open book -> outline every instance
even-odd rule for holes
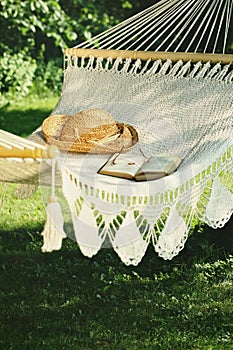
[[[141,155],[130,154],[124,153],[116,153],[108,159],[108,161],[99,169],[98,173],[122,178],[131,179],[137,181],[146,181],[160,178],[168,175],[174,172],[177,168],[181,162],[181,158],[165,154],[161,155],[153,156],[146,158]]]

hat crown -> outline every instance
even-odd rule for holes
[[[133,126],[115,121],[112,116],[108,112],[98,109],[94,109],[94,115],[98,117],[93,119],[93,109],[90,110],[82,111],[75,114],[75,117],[67,114],[53,115],[50,116],[45,119],[42,124],[42,131],[45,139],[49,144],[56,145],[61,150],[78,153],[86,153],[88,152],[93,153],[106,154],[125,151],[134,146],[138,141],[138,135],[136,130]],[[80,135],[79,132],[79,128],[85,132]],[[84,119],[86,121],[82,127],[81,123]],[[60,139],[66,136],[66,139]],[[109,124],[102,124],[107,122]],[[98,125],[97,128],[93,126]],[[64,132],[65,129],[66,134]]]
[[[99,108],[91,108],[91,109],[80,111],[69,117],[64,123],[60,131],[59,139],[65,141],[70,141],[78,139],[87,138],[95,138],[96,140],[112,135],[116,134],[118,132],[118,128],[114,119],[112,115],[108,112]]]

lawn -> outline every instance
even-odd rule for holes
[[[41,233],[45,219],[45,210],[39,187],[29,198],[23,199],[16,195],[17,186],[10,184],[0,212],[0,350],[90,350],[94,349],[121,350],[142,350],[147,349],[176,350],[222,350],[233,349],[233,264],[232,225],[222,230],[212,230],[200,224],[195,227],[182,252],[171,261],[166,261],[158,257],[151,246],[141,263],[136,267],[126,267],[111,249],[103,249],[91,260],[81,254],[75,242],[69,239],[64,240],[62,249],[57,252],[43,254],[40,250],[42,245]],[[1,110],[0,128],[25,136],[32,132],[50,112],[57,101],[56,96],[41,100],[28,99],[17,104],[8,106]]]

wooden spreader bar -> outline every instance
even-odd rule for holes
[[[58,155],[58,151],[57,147],[51,145],[43,146],[39,144],[28,139],[26,139],[8,132],[0,129],[0,158],[31,158],[35,159],[50,158],[54,158]]]
[[[144,51],[122,50],[112,50],[96,49],[74,48],[67,48],[64,53],[66,55],[81,57],[87,57],[92,56],[96,58],[101,57],[106,59],[110,57],[114,59],[120,57],[123,59],[130,58],[133,60],[141,59],[146,61],[150,59],[154,61],[160,59],[164,61],[168,59],[175,62],[181,59],[185,62],[191,61],[195,63],[199,61],[206,62],[210,62],[214,64],[220,62],[224,64],[233,64],[233,54],[222,54],[202,53],[180,52],[173,52],[151,51]]]

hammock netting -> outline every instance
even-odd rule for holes
[[[143,151],[147,156],[165,153],[174,154],[182,158],[182,162],[177,171],[170,175],[161,179],[138,183],[131,181],[97,174],[98,170],[110,156],[105,154],[75,154],[62,151],[56,160],[61,178],[62,192],[68,204],[72,220],[74,236],[80,249],[85,256],[92,257],[104,246],[110,244],[124,263],[137,265],[145,254],[149,244],[153,244],[155,250],[163,259],[171,259],[183,249],[194,221],[201,221],[214,228],[222,227],[230,219],[233,209],[233,125],[232,121],[233,109],[232,85],[233,85],[232,54],[226,54],[230,29],[232,29],[232,1],[204,1],[180,0],[166,1],[162,0],[149,8],[107,31],[72,49],[66,50],[64,57],[65,68],[62,94],[51,115],[73,115],[77,112],[91,108],[101,108],[110,113],[117,121],[132,125],[138,132],[139,142],[128,152],[129,156]],[[44,252],[60,248],[65,235],[61,219],[52,235],[44,232]],[[34,136],[42,141],[41,132],[37,131]],[[55,236],[60,227],[59,244]],[[45,172],[41,171],[40,180],[44,184],[43,176]]]

